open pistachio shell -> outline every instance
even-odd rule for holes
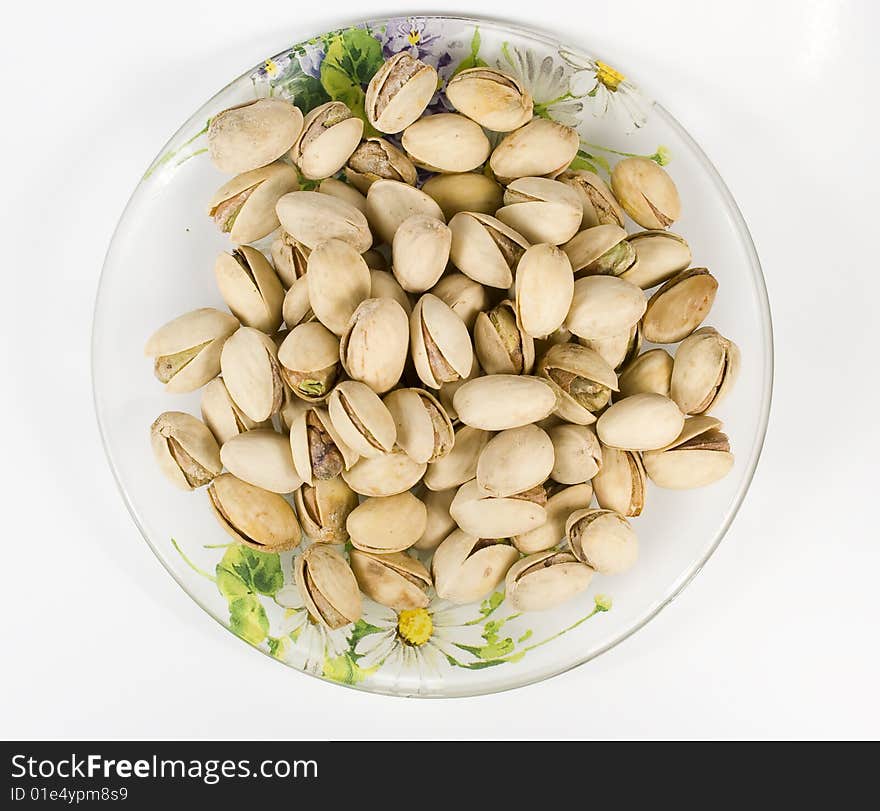
[[[240,434],[224,443],[220,451],[220,459],[228,471],[243,481],[271,492],[285,494],[295,491],[302,483],[293,463],[289,438],[271,429],[258,429]]]
[[[374,601],[398,611],[426,608],[430,602],[427,592],[432,584],[430,573],[418,560],[404,553],[376,554],[355,549],[350,552],[350,562],[361,590]]]
[[[397,230],[403,222],[413,215],[419,214],[444,222],[442,211],[435,201],[422,191],[408,184],[391,180],[378,180],[371,185],[367,194],[367,218],[372,229],[380,241],[391,245]]]
[[[394,276],[405,291],[420,293],[426,291],[436,284],[445,271],[449,258],[452,236],[449,227],[434,217],[416,214],[408,218],[401,223],[394,236],[392,246],[392,265]]]
[[[554,465],[554,447],[547,433],[535,425],[527,425],[499,432],[489,441],[479,456],[476,472],[476,480],[481,495],[503,498],[533,489],[546,482]]]
[[[437,89],[438,75],[434,68],[412,57],[408,51],[401,51],[386,61],[371,79],[365,95],[365,109],[368,120],[375,129],[384,133],[399,133],[421,116]]]
[[[566,532],[572,553],[581,561],[602,574],[621,574],[634,565],[638,556],[638,541],[635,533],[626,518],[611,510],[584,509],[573,513],[566,522]]]
[[[732,388],[738,375],[741,355],[736,344],[719,334],[714,328],[705,327],[696,331],[681,343],[677,350],[671,372],[670,395],[682,411],[687,414],[701,414],[716,406]]]
[[[683,427],[684,416],[673,401],[659,394],[651,393],[639,393],[626,398],[615,403],[606,410],[599,419],[596,426],[598,436],[605,445],[633,451],[650,450],[663,447],[676,438]]]
[[[278,359],[281,365],[282,378],[296,396],[308,402],[321,402],[327,398],[339,377],[340,370],[338,337],[317,321],[297,325],[288,333],[278,350]]]
[[[207,135],[208,152],[213,163],[220,171],[236,174],[246,172],[271,163],[289,151],[299,136],[303,126],[303,113],[286,100],[275,98],[262,98],[225,110],[210,118]]]
[[[426,292],[419,300],[413,310],[410,319],[410,339],[412,358],[419,377],[429,388],[438,389],[442,383],[454,381],[469,375],[473,364],[473,350],[467,328],[462,320],[448,305],[432,294]]]
[[[516,562],[509,570],[505,579],[505,594],[512,608],[518,611],[540,611],[554,608],[587,589],[595,572],[591,567],[579,561],[569,551],[545,550],[530,555]]]
[[[537,374],[547,382],[556,397],[556,414],[567,421],[582,425],[589,425],[596,421],[596,414],[609,403],[612,391],[617,391],[617,378],[612,368],[596,351],[578,344],[562,343],[552,346],[540,359],[537,366]]]
[[[451,308],[465,324],[468,330],[472,329],[479,313],[489,308],[490,302],[487,290],[479,283],[461,273],[451,273],[442,277],[430,292]]]
[[[321,179],[330,177],[338,172],[346,163],[360,142],[363,132],[364,123],[361,118],[354,116],[347,105],[340,101],[330,101],[313,109],[305,116],[302,133],[291,152],[291,157],[306,179]]]
[[[474,67],[456,73],[448,82],[446,89],[447,98],[457,110],[483,127],[496,132],[509,132],[527,124],[533,116],[533,100],[531,95],[519,80],[501,71],[486,67]]]
[[[390,298],[395,300],[404,310],[408,318],[412,313],[412,303],[409,297],[389,270],[370,269],[371,283],[370,298]]]
[[[161,470],[172,483],[181,489],[190,490],[206,485],[222,471],[220,449],[215,438],[207,426],[196,418],[183,412],[169,411],[162,414],[151,424],[150,435],[152,450]]]
[[[508,134],[493,151],[490,160],[490,166],[496,177],[503,183],[519,178],[544,176],[555,177],[567,168],[576,156],[580,141],[577,130],[543,118],[535,118],[524,126]]]
[[[346,523],[349,514],[359,503],[358,497],[340,477],[326,480],[315,480],[312,485],[304,484],[294,493],[294,502],[301,526],[306,535],[315,542],[335,544],[345,543],[348,539]]]
[[[637,259],[635,266],[622,274],[622,278],[644,289],[648,289],[669,279],[689,267],[692,257],[690,247],[683,237],[665,230],[648,230],[629,236],[628,241],[635,250]]]
[[[644,295],[641,289],[617,277],[600,275],[581,278],[575,281],[572,302],[565,325],[574,334],[581,338],[594,339],[606,338],[622,333],[637,323],[645,312],[646,304]]]
[[[359,255],[372,246],[372,235],[365,215],[352,204],[334,195],[311,191],[296,191],[285,195],[278,200],[276,207],[278,218],[286,231],[295,239],[311,250],[327,240],[341,240],[352,246]]]
[[[343,472],[342,476],[351,489],[364,496],[379,497],[391,496],[406,491],[415,486],[425,473],[427,464],[414,462],[403,450],[396,449],[391,452],[377,456],[361,458],[351,469]]]
[[[452,234],[450,257],[453,263],[462,273],[481,284],[509,290],[513,282],[513,272],[529,244],[523,236],[499,220],[489,215],[472,212],[460,212],[453,217],[449,224]]]
[[[227,338],[239,328],[239,322],[234,316],[212,308],[201,308],[182,315],[160,327],[148,340],[144,348],[145,355],[154,358],[154,374],[165,386],[166,391],[173,393],[184,393],[196,390],[207,383],[219,374],[221,350]]]
[[[727,475],[735,462],[727,435],[722,432],[722,424],[718,419],[704,415],[687,418],[679,436],[667,448],[646,452],[643,457],[645,469],[653,482],[661,487],[675,489],[687,489],[701,487],[715,482]]]
[[[458,490],[450,506],[450,514],[461,529],[470,534],[483,538],[508,538],[514,535],[525,533],[546,523],[546,492],[542,486],[508,497],[494,497],[481,495],[476,479],[462,485]]]
[[[311,485],[317,481],[333,479],[354,465],[359,455],[344,442],[335,428],[326,410],[307,406],[299,401],[289,419],[290,442],[293,461],[298,474],[305,483]]]
[[[571,265],[565,253],[558,248],[547,244],[540,244],[529,247],[519,261],[516,272],[515,289],[515,303],[517,320],[526,334],[534,338],[546,336],[554,332],[563,324],[570,308],[574,289],[574,278]]]
[[[487,312],[482,312],[477,316],[474,326],[474,346],[477,357],[481,366],[487,374],[526,374],[531,373],[535,358],[534,342],[532,337],[524,331],[518,322],[513,302],[506,300]]]
[[[201,404],[201,411],[202,419],[217,440],[218,444],[222,445],[234,436],[256,428],[271,427],[269,422],[254,422],[236,406],[229,393],[221,377],[217,377],[206,385],[202,391]]]
[[[276,205],[283,196],[300,188],[297,173],[293,167],[278,161],[263,167],[240,174],[222,186],[209,201],[208,213],[223,233],[227,234],[235,244],[253,242],[267,236],[279,226],[279,216],[276,212]]]
[[[481,172],[469,172],[467,173],[439,174],[428,179],[422,186],[422,191],[436,201],[448,222],[460,211],[468,211],[492,215],[502,204],[503,191],[501,185]]]
[[[471,535],[464,531],[458,530],[449,535],[436,549],[432,562],[432,570],[436,592],[439,597],[454,603],[467,603],[482,599],[503,582],[506,573],[518,558],[518,551],[506,541],[496,541]]]
[[[223,299],[241,323],[268,333],[274,331],[280,326],[282,317],[282,305],[285,293],[278,277],[263,254],[250,246],[241,246],[228,253],[221,253],[215,263],[215,277]]]
[[[455,394],[453,400],[458,418],[467,425],[485,430],[497,431],[526,425],[546,418],[556,408],[556,396],[549,384],[541,378],[522,375],[495,374],[476,378],[464,384]]]
[[[552,443],[554,463],[549,475],[555,481],[561,484],[573,485],[589,481],[599,472],[603,463],[603,456],[599,441],[591,428],[581,425],[564,423],[549,429],[549,436]]]
[[[642,340],[640,324],[636,323],[624,332],[606,338],[596,339],[579,338],[578,343],[597,352],[608,364],[613,369],[618,369],[637,355],[641,348]]]
[[[339,336],[343,335],[355,310],[370,295],[371,279],[369,269],[360,255],[350,244],[338,239],[331,239],[324,242],[311,252],[308,263],[307,280],[311,307],[317,317],[330,331]]]
[[[427,516],[425,505],[415,496],[407,491],[392,496],[368,498],[352,511],[348,517],[346,525],[353,547],[369,552],[384,553],[400,552],[412,546],[423,534],[426,526]]]
[[[667,173],[655,161],[641,157],[630,157],[618,162],[613,169],[611,175],[612,189],[617,200],[633,220],[644,228],[651,229],[660,229],[667,228],[680,216],[681,208],[679,196],[675,185]]]
[[[453,446],[448,454],[429,464],[424,481],[426,487],[435,491],[442,491],[457,487],[475,477],[479,456],[491,437],[489,432],[461,424],[455,429]]]
[[[399,303],[391,298],[372,298],[361,302],[353,313],[339,344],[339,353],[344,369],[352,379],[365,383],[378,394],[386,392],[396,385],[402,375],[407,358],[409,343],[409,320],[406,313]]]
[[[581,202],[583,215],[581,225],[582,230],[598,225],[611,224],[622,227],[624,223],[624,213],[608,186],[596,173],[586,170],[568,170],[558,177],[560,181],[569,185],[577,192]]]
[[[468,172],[483,164],[490,154],[490,144],[484,132],[478,124],[462,115],[451,113],[439,113],[421,118],[406,128],[400,141],[414,164],[430,171],[456,173]]]
[[[364,139],[351,155],[345,168],[346,179],[365,195],[373,182],[382,179],[393,180],[415,185],[417,178],[417,173],[415,167],[406,154],[383,138],[375,137]]]
[[[301,542],[301,530],[292,507],[281,495],[267,491],[239,479],[230,473],[223,473],[212,481],[207,490],[212,509],[218,521],[227,533],[237,541],[258,551],[276,552],[294,549]]]
[[[607,275],[627,278],[637,267],[637,257],[635,249],[627,240],[626,230],[614,224],[606,224],[591,227],[579,232],[562,246],[569,258],[574,271],[578,276]]]
[[[307,268],[307,262],[310,251],[306,246],[301,244],[282,228],[271,244],[271,257],[277,274],[285,288],[290,288],[297,279],[305,275]]]
[[[431,394],[423,389],[411,388],[401,388],[391,392],[385,397],[384,402],[395,422],[397,437],[397,444],[417,463],[434,462],[450,453],[454,443],[454,434],[451,421],[439,401]]]
[[[427,518],[425,530],[417,542],[413,545],[414,549],[422,551],[433,551],[450,533],[456,529],[456,525],[449,513],[449,509],[457,488],[442,491],[426,490],[420,497],[426,508]]]
[[[665,349],[655,348],[642,353],[628,363],[619,376],[620,397],[628,397],[634,394],[653,392],[666,396],[670,396],[670,386],[673,367],[673,359]]]
[[[708,314],[714,301],[718,286],[717,282],[706,268],[694,268],[682,272],[667,281],[649,298],[642,322],[642,331],[646,339],[655,343],[676,343],[691,334],[701,324]]]
[[[248,417],[256,422],[267,420],[280,409],[283,395],[283,383],[278,362],[276,345],[268,335],[249,327],[242,327],[225,342],[221,353],[220,364],[225,384],[234,402]]]
[[[365,194],[360,191],[356,187],[336,178],[330,177],[322,180],[318,186],[318,192],[338,199],[352,206],[366,217],[366,199]]]
[[[543,243],[559,245],[571,239],[577,232],[583,216],[579,197],[571,187],[558,181],[541,177],[524,177],[510,182],[504,194],[504,206],[496,211],[496,217],[522,235],[531,243]]]
[[[288,328],[293,329],[299,324],[317,320],[311,306],[308,290],[308,280],[304,275],[293,281],[286,293],[282,306],[282,313],[284,321]]]
[[[362,456],[377,456],[391,451],[396,439],[396,430],[393,418],[387,408],[372,389],[364,383],[358,381],[350,380],[338,384],[329,398],[329,412],[332,423],[344,442]]]
[[[527,555],[554,547],[559,544],[565,534],[565,524],[569,516],[575,511],[588,508],[592,498],[593,490],[590,482],[568,486],[557,486],[550,489],[546,507],[546,521],[543,525],[524,533],[512,536],[512,541],[520,552]]]
[[[357,581],[349,565],[338,552],[326,545],[315,543],[294,559],[294,571],[295,583],[309,613],[313,619],[331,629],[337,629],[357,621],[362,615],[362,601]]]
[[[602,447],[602,465],[591,481],[600,507],[615,511],[627,517],[639,516],[643,510],[646,488],[645,471],[639,453],[606,446]]]

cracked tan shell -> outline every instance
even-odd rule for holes
[[[451,273],[442,277],[430,292],[451,308],[462,320],[470,331],[479,313],[489,308],[490,302],[487,290],[479,283],[461,273]]]
[[[394,419],[397,435],[397,443],[416,463],[432,463],[446,456],[452,449],[455,439],[452,424],[441,404],[431,393],[422,389],[412,388],[401,388],[390,392],[383,401]]]
[[[380,241],[391,245],[397,230],[403,222],[413,215],[419,214],[444,222],[443,213],[435,201],[421,190],[402,182],[390,180],[378,180],[371,185],[367,194],[367,220]]]
[[[722,423],[713,417],[698,415],[687,419],[679,436],[665,448],[642,454],[645,469],[653,482],[661,487],[675,489],[688,489],[702,487],[720,480],[731,470],[734,460],[727,435],[722,432]]]
[[[428,607],[430,600],[427,593],[432,584],[431,576],[423,564],[416,559],[404,553],[375,554],[354,549],[350,554],[350,563],[363,593],[378,603],[399,611]]]
[[[627,235],[624,229],[614,224],[595,225],[578,233],[562,246],[570,260],[574,271],[578,276],[601,275],[617,276],[629,280],[629,275],[637,270],[637,255],[635,249],[627,239]]]
[[[637,355],[641,348],[642,340],[640,324],[638,322],[623,332],[603,339],[589,339],[579,338],[578,343],[597,352],[608,364],[612,369],[617,370]]]
[[[330,480],[340,475],[343,471],[351,468],[358,461],[358,454],[345,443],[335,428],[326,409],[311,407],[298,400],[285,422],[289,422],[289,436],[293,461],[298,474],[305,484],[312,485],[317,481]]]
[[[515,495],[536,488],[547,480],[554,465],[554,447],[547,433],[536,425],[528,425],[499,432],[490,439],[480,454],[476,470],[476,479],[480,495],[502,498]]]
[[[310,252],[306,277],[311,307],[319,321],[338,337],[343,335],[355,310],[370,295],[371,281],[369,269],[361,256],[350,244],[338,239],[329,239]]]
[[[548,416],[556,408],[556,395],[546,381],[535,376],[496,374],[476,378],[467,382],[458,389],[453,398],[455,411],[462,423],[485,430],[496,431],[517,427],[539,421]]]
[[[423,534],[426,526],[427,516],[425,505],[410,492],[403,492],[386,497],[372,497],[365,500],[349,514],[346,525],[352,544],[355,548],[368,552],[383,553],[401,552],[411,547]]]
[[[496,132],[509,132],[527,124],[533,116],[533,99],[529,92],[519,80],[504,72],[487,67],[474,67],[459,72],[450,79],[446,88],[446,97],[457,110],[483,127]]]
[[[271,234],[279,225],[279,216],[276,212],[276,205],[282,197],[299,189],[299,183],[296,170],[287,164],[277,162],[240,174],[223,185],[208,202],[208,215],[214,220],[221,232],[226,233],[233,242],[238,244],[253,242]]]
[[[516,562],[509,570],[505,579],[505,595],[512,608],[518,611],[541,611],[553,608],[571,599],[588,588],[595,572],[591,567],[579,561],[569,551],[545,550],[530,555]]]
[[[611,510],[595,509],[585,509],[573,513],[566,522],[566,533],[572,553],[581,561],[602,574],[620,574],[631,568],[636,562],[638,555],[638,538],[625,517]]]
[[[606,446],[602,447],[602,465],[592,482],[598,503],[601,508],[613,510],[627,517],[634,517],[640,515],[643,509],[646,489],[646,476],[639,453]]]
[[[268,335],[249,327],[241,327],[225,343],[221,352],[220,363],[222,375],[228,391],[234,402],[248,417],[256,422],[267,420],[281,408],[283,393],[283,383],[278,362],[276,345]]]
[[[294,492],[303,483],[296,471],[293,461],[289,438],[271,429],[256,429],[238,435],[226,442],[220,450],[220,459],[227,470],[241,480],[270,492],[285,494]]]
[[[670,396],[670,386],[673,367],[673,359],[665,349],[655,348],[642,353],[632,360],[622,371],[619,376],[620,396],[627,397],[634,394],[654,392],[666,396]]]
[[[450,514],[462,530],[477,537],[484,538],[508,538],[512,536],[525,533],[546,523],[546,491],[540,486],[510,497],[494,497],[481,495],[477,481],[474,479],[462,485],[458,490],[450,506]]]
[[[267,491],[239,479],[230,473],[223,473],[212,481],[207,490],[211,507],[220,525],[236,541],[259,551],[279,552],[296,548],[301,540],[301,530],[292,507],[281,495]]]
[[[448,223],[452,233],[450,256],[452,262],[462,273],[481,284],[508,290],[513,283],[513,272],[529,244],[523,236],[493,216],[471,212],[460,212]]]
[[[556,177],[568,167],[577,154],[580,140],[576,129],[542,118],[535,118],[524,126],[508,134],[493,151],[490,160],[490,166],[496,177],[503,183],[519,178],[545,176]]]
[[[304,275],[293,281],[286,293],[282,306],[282,313],[284,321],[288,328],[292,329],[300,324],[316,320],[315,315],[311,308],[308,290],[308,280]]]
[[[327,240],[340,240],[350,244],[359,255],[371,248],[373,238],[365,215],[351,203],[334,195],[312,191],[296,191],[285,195],[278,200],[276,207],[278,218],[286,231],[294,238],[312,251]]]
[[[386,60],[370,81],[365,96],[365,110],[369,122],[379,132],[392,134],[401,132],[422,115],[438,87],[438,75],[434,68],[412,57],[409,52],[403,51]]]
[[[503,201],[505,205],[496,211],[496,218],[521,234],[532,244],[541,243],[559,245],[568,241],[578,232],[582,217],[582,207],[577,193],[569,186],[556,180],[540,177],[522,177],[511,182],[505,190]]]
[[[215,262],[214,273],[221,295],[229,308],[242,324],[270,333],[278,329],[282,320],[282,308],[285,292],[277,275],[263,254],[251,246],[241,246],[228,253],[221,253]]]
[[[627,214],[642,227],[648,229],[665,229],[680,217],[681,205],[677,189],[668,174],[655,161],[641,157],[630,157],[619,161],[611,172],[611,184],[614,195]]]
[[[574,424],[563,423],[549,429],[549,435],[552,445],[554,463],[549,476],[555,481],[561,484],[572,485],[590,481],[599,471],[603,464],[603,453],[596,435],[590,427]]]
[[[392,269],[395,277],[405,291],[419,293],[426,291],[436,284],[443,274],[449,261],[452,234],[448,226],[434,217],[416,214],[403,221],[395,233],[392,244]]]
[[[289,388],[297,397],[308,402],[321,402],[328,397],[339,376],[340,369],[339,352],[340,344],[338,338],[319,322],[315,321],[297,325],[289,332],[279,347],[278,354],[282,377]]]
[[[480,600],[503,582],[506,573],[518,558],[518,551],[507,542],[476,537],[458,529],[449,535],[436,549],[432,562],[435,589],[439,598],[462,604]]]
[[[404,310],[409,318],[412,311],[412,303],[409,297],[389,270],[370,269],[371,283],[370,298],[390,298],[395,300]]]
[[[160,415],[150,427],[150,439],[154,456],[163,474],[177,487],[184,490],[192,490],[207,484],[222,472],[220,449],[214,436],[205,424],[187,413],[176,411],[168,411]]]
[[[491,437],[490,432],[460,424],[454,431],[454,443],[449,453],[428,465],[423,482],[427,488],[434,491],[444,491],[458,487],[471,479],[475,478],[479,456]]]
[[[217,377],[211,381],[203,388],[200,407],[203,421],[211,431],[220,446],[233,437],[250,430],[257,428],[272,427],[269,422],[254,422],[235,405],[221,377]]]
[[[213,164],[221,171],[234,174],[242,173],[270,164],[288,152],[301,133],[303,125],[303,115],[299,108],[285,100],[276,98],[263,98],[224,110],[211,118],[207,134],[208,151]]]
[[[623,278],[643,289],[647,289],[664,282],[689,267],[692,257],[689,245],[683,237],[665,230],[649,230],[634,234],[628,237],[629,242],[635,250],[637,259],[635,267],[623,274]]]
[[[470,336],[464,323],[449,306],[431,293],[422,295],[413,309],[410,319],[410,337],[411,353],[416,372],[424,384],[433,389],[438,389],[442,383],[455,381],[470,374],[474,360]]]
[[[694,268],[682,272],[670,279],[657,290],[648,301],[642,321],[642,331],[645,338],[653,343],[676,343],[691,334],[705,319],[711,309],[719,284],[706,268]]]
[[[330,419],[345,444],[364,457],[377,456],[391,451],[396,439],[396,429],[393,418],[387,408],[375,392],[364,383],[352,380],[340,382],[333,391],[328,402]]]
[[[397,384],[404,370],[409,348],[409,320],[402,306],[392,298],[372,298],[361,302],[353,313],[339,344],[339,353],[344,369],[352,379],[365,383],[378,394],[383,394]]]
[[[695,332],[679,344],[672,367],[670,386],[670,396],[685,414],[702,414],[719,404],[733,387],[738,375],[740,363],[740,353],[736,344],[719,334],[714,328],[704,327]]]
[[[581,338],[592,339],[608,338],[626,331],[639,321],[646,309],[646,299],[640,288],[622,279],[612,276],[599,275],[580,278],[575,281],[572,302],[565,325],[571,332]],[[644,337],[650,339],[643,328]]]
[[[428,179],[422,186],[422,191],[436,201],[448,223],[458,212],[468,211],[492,215],[502,204],[503,189],[495,180],[480,172],[438,174]]]
[[[330,177],[322,180],[318,186],[318,192],[338,199],[352,206],[366,217],[366,199],[365,194],[352,185],[336,178]],[[364,252],[365,260],[368,252]]]
[[[301,244],[282,228],[272,243],[270,251],[275,270],[281,281],[286,288],[290,288],[297,279],[305,275],[307,268],[307,262],[310,251],[306,246]]]
[[[484,163],[490,152],[490,144],[481,127],[469,118],[455,113],[439,113],[423,117],[407,127],[400,142],[412,161],[418,166],[431,171],[446,173],[461,173],[471,171]]]
[[[406,491],[415,486],[425,473],[427,464],[414,462],[403,450],[396,449],[391,452],[377,456],[361,458],[351,469],[343,472],[342,477],[354,491],[365,496],[380,497],[391,496]]]
[[[563,324],[570,308],[574,289],[574,277],[571,265],[565,253],[555,246],[539,244],[528,248],[522,256],[516,269],[515,290],[515,304],[517,320],[525,333],[533,338],[543,337],[552,334]]]
[[[610,365],[594,350],[574,343],[561,343],[550,347],[541,358],[537,366],[537,374],[548,383],[556,398],[555,413],[564,420],[581,425],[589,425],[596,421],[595,414],[607,405],[613,391],[617,391],[618,384],[617,377]]]
[[[363,134],[364,123],[361,118],[354,116],[347,105],[340,101],[330,101],[311,110],[304,118],[302,133],[291,151],[291,158],[306,178],[314,180],[328,178],[337,173],[346,163],[360,142]]]
[[[359,620],[362,612],[362,601],[357,581],[349,565],[338,552],[326,545],[315,543],[294,559],[294,575],[296,586],[311,617],[331,629],[337,629]]]
[[[568,170],[558,177],[560,181],[569,185],[577,192],[581,202],[583,215],[581,225],[582,230],[598,225],[611,224],[623,227],[625,220],[623,211],[607,185],[596,173],[586,170]]]
[[[417,180],[416,168],[404,152],[381,137],[365,138],[350,157],[345,168],[346,179],[365,195],[373,182],[382,179],[393,180],[415,185]]]
[[[541,526],[524,533],[512,536],[512,541],[520,552],[527,555],[557,546],[565,535],[565,525],[568,518],[575,511],[588,508],[592,499],[593,489],[589,482],[568,486],[556,486],[550,488],[546,506],[546,522]]]
[[[683,427],[684,416],[672,400],[659,394],[651,393],[641,393],[630,396],[611,405],[600,417],[596,426],[597,433],[603,444],[622,449],[636,451],[651,450],[663,447],[676,438]]]
[[[421,551],[432,551],[452,532],[456,529],[456,525],[449,513],[449,508],[456,492],[456,487],[442,491],[426,490],[420,497],[426,507],[427,519],[425,530],[417,542],[413,545],[413,549]]]
[[[324,480],[316,480],[311,484],[303,484],[294,494],[295,507],[302,528],[306,535],[314,541],[320,543],[341,544],[348,540],[346,525],[347,517],[359,503],[358,497],[340,477]]]
[[[475,352],[481,366],[487,374],[529,374],[532,370],[535,358],[534,339],[524,331],[518,322],[513,302],[506,300],[488,311],[479,313],[476,318],[473,330]]]
[[[160,327],[148,340],[144,348],[145,355],[154,359],[154,373],[157,379],[165,385],[165,390],[172,393],[184,393],[194,391],[207,383],[220,373],[220,359],[222,348],[227,338],[239,328],[239,322],[234,316],[212,308],[201,308],[182,315]]]

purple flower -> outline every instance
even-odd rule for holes
[[[325,50],[322,44],[306,43],[303,47],[304,52],[298,55],[298,59],[300,67],[304,73],[315,78],[319,79],[321,66],[325,56]]]

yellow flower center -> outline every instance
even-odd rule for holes
[[[619,86],[626,78],[620,73],[607,64],[597,60],[596,62],[597,70],[596,77],[597,81],[607,87],[610,91],[615,92]]]
[[[431,617],[427,610],[423,608],[404,610],[400,612],[398,623],[398,634],[406,643],[416,646],[421,646],[429,640],[433,631],[433,625]]]
[[[264,68],[267,75],[274,76],[278,71],[278,67],[277,63],[270,59],[267,59],[265,62]]]
[[[411,46],[415,46],[419,44],[420,40],[420,32],[415,30],[411,30],[408,36],[408,40]]]

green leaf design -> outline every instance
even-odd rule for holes
[[[373,673],[379,667],[369,668],[361,668],[347,652],[333,658],[325,658],[322,671],[324,677],[343,684],[354,685]]]
[[[273,657],[283,661],[286,657],[291,641],[289,636],[279,637],[281,638],[269,636],[268,639],[269,652]]]
[[[288,95],[304,114],[331,100],[318,78],[301,73],[282,83]]]
[[[325,56],[321,66],[321,84],[329,98],[345,102],[354,113],[365,121],[365,130],[373,134],[372,128],[367,121],[364,106],[364,87],[383,63],[381,44],[377,40],[362,28],[349,28],[332,37],[328,44]]]
[[[218,587],[227,599],[234,599],[248,592],[272,596],[285,584],[278,553],[263,553],[238,544],[227,549],[216,570]]]
[[[264,641],[268,635],[269,623],[264,607],[255,595],[247,595],[237,599],[231,600],[229,604],[230,612],[230,626],[234,633],[253,645],[258,645]]]
[[[475,27],[470,46],[470,53],[459,64],[453,73],[453,76],[465,70],[477,67],[486,67],[487,63],[479,57],[479,52],[481,41],[481,36],[478,27]]]

